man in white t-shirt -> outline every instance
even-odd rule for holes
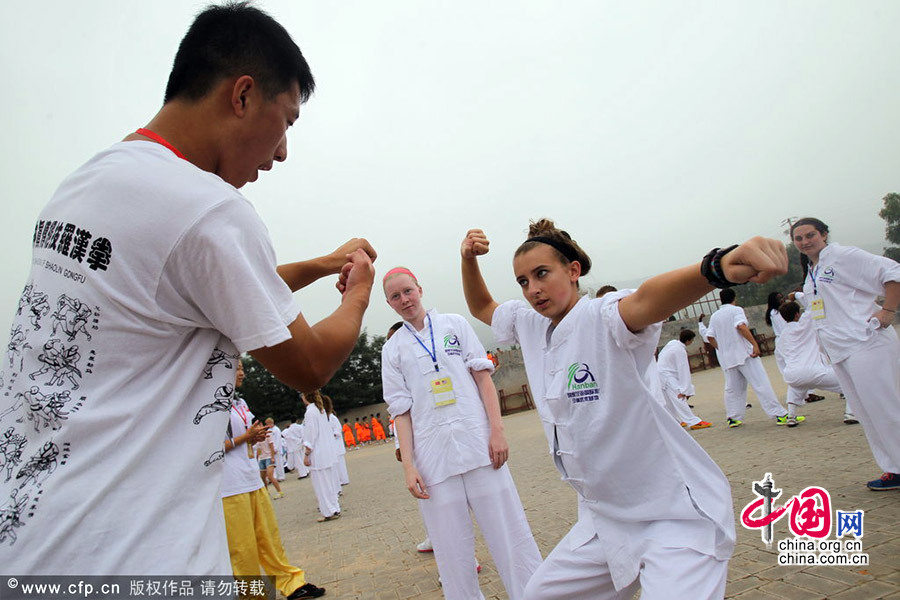
[[[222,433],[227,426],[236,357],[246,351],[283,382],[301,390],[321,387],[348,356],[357,338],[372,286],[374,252],[365,240],[354,239],[322,258],[279,266],[265,226],[239,188],[287,157],[286,131],[315,87],[308,65],[288,33],[268,15],[245,3],[205,9],[190,27],[176,55],[162,108],[148,125],[94,157],[64,181],[40,215],[34,232],[32,267],[14,321],[18,352],[11,368],[3,362],[0,427],[26,439],[11,479],[0,482],[0,506],[16,508],[9,526],[16,534],[0,539],[0,562],[7,574],[148,575],[227,575],[231,572],[219,492],[222,475]],[[292,300],[292,291],[336,273],[342,302],[331,316],[310,327]],[[34,428],[34,418],[46,414],[47,421]],[[315,589],[292,598],[315,597]]]
[[[775,394],[761,361],[759,347],[749,328],[747,319],[743,310],[735,304],[736,295],[733,289],[725,288],[720,291],[721,306],[710,318],[710,323],[706,333],[710,344],[716,348],[718,360],[725,378],[724,399],[728,426],[732,428],[742,425],[746,408],[747,384],[751,385],[767,415],[774,418],[778,425],[788,425],[788,412],[780,403]]]

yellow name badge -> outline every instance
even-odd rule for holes
[[[451,378],[448,376],[431,379],[430,383],[435,405],[437,407],[455,404],[456,401]]]
[[[816,320],[820,320],[825,319],[825,315],[824,300],[820,299],[817,299],[812,301],[810,308],[811,311],[812,319]]]

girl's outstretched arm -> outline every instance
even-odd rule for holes
[[[485,254],[489,251],[489,241],[481,229],[471,229],[467,233],[461,245],[462,273],[463,290],[470,313],[476,318],[486,324],[491,325],[494,311],[499,305],[492,297],[480,272],[476,257]]]
[[[639,331],[652,324],[663,321],[679,310],[689,305],[714,288],[701,273],[701,264],[696,264],[665,273],[647,280],[635,293],[624,298],[619,303],[619,312],[627,327],[634,332]],[[724,255],[721,261],[722,272],[727,280],[736,284],[749,282],[760,283],[787,272],[788,261],[784,244],[777,240],[759,237],[755,237]]]

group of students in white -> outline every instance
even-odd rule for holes
[[[725,399],[730,427],[739,425],[745,411],[747,382],[754,386],[764,410],[780,424],[792,425],[802,419],[796,412],[810,389],[843,390],[851,413],[861,422],[883,476],[867,485],[874,490],[900,489],[900,341],[891,325],[900,300],[900,267],[895,261],[827,242],[828,229],[817,219],[803,219],[793,224],[791,237],[803,256],[807,281],[797,299],[778,308],[786,323],[779,333],[778,363],[790,387],[786,411],[760,376],[759,349],[728,288],[750,281],[761,283],[787,271],[787,255],[782,242],[756,237],[741,245],[711,250],[700,263],[653,277],[637,288],[590,299],[579,290],[579,278],[589,272],[592,261],[569,235],[545,219],[531,225],[527,239],[515,252],[512,269],[525,299],[496,303],[480,273],[478,257],[487,253],[490,243],[482,230],[470,230],[461,245],[463,291],[472,316],[491,326],[497,343],[520,345],[527,375],[555,466],[577,493],[578,522],[542,561],[506,462],[509,452],[492,379],[493,366],[465,318],[424,309],[422,285],[407,267],[392,268],[382,279],[387,302],[403,320],[403,327],[384,344],[382,361],[384,396],[396,426],[406,484],[419,505],[433,548],[446,599],[482,598],[474,568],[474,537],[470,510],[479,525],[510,598],[631,598],[639,588],[643,598],[723,598],[735,534],[730,485],[721,470],[679,422],[700,429],[693,413],[671,413],[693,395],[685,348],[695,336],[685,334],[668,344],[654,361],[662,321],[717,287],[723,288],[723,307],[712,318],[704,337],[717,347],[726,382]]]

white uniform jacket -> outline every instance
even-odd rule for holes
[[[698,321],[698,327],[699,333],[701,338],[704,343],[709,343],[708,336],[708,329],[706,325],[702,321]]]
[[[491,463],[488,449],[490,426],[479,392],[470,371],[493,371],[493,365],[468,322],[460,315],[444,314],[429,310],[423,331],[413,334],[413,325],[406,323],[384,346],[382,352],[382,377],[384,398],[393,417],[410,412],[413,430],[414,463],[427,485],[434,485],[454,476]],[[437,407],[431,387],[432,378],[451,377],[456,403]],[[432,342],[429,319],[432,327],[436,357],[440,371],[436,372],[430,355]]]
[[[873,316],[882,308],[874,302],[877,297],[884,294],[884,284],[891,281],[900,281],[900,264],[888,258],[874,255],[858,248],[831,243],[820,252],[818,264],[810,270],[804,285],[805,301],[811,304],[817,300],[824,300],[824,319],[812,319],[820,345],[834,364],[847,358],[856,350],[867,346],[874,336],[879,335],[880,324]],[[896,335],[891,331],[885,331],[889,335]]]
[[[346,450],[343,439],[343,431],[339,419],[332,413],[329,417],[329,424],[331,427],[334,439],[336,453],[336,457],[346,454]]]
[[[649,542],[688,547],[721,560],[731,555],[735,541],[733,508],[728,480],[708,455],[653,398],[648,374],[662,327],[657,323],[636,334],[629,331],[618,313],[618,301],[634,291],[622,291],[593,300],[583,297],[547,338],[550,321],[521,301],[509,301],[499,306],[493,314],[492,327],[498,343],[521,345],[528,379],[549,440],[553,458],[563,478],[576,489],[591,519],[580,516],[574,543],[585,543],[596,534],[604,545],[616,589],[632,581],[640,567],[640,554]]]
[[[660,352],[657,360],[659,373],[663,388],[667,387],[675,391],[676,395],[695,396],[695,389],[692,383],[686,346],[679,340],[671,340]]]
[[[334,443],[332,430],[326,414],[318,409],[313,402],[307,406],[304,418],[303,445],[312,449],[310,455],[310,470],[320,470],[333,467],[337,459],[337,451]]]
[[[285,429],[282,435],[286,446],[286,449],[289,454],[295,452],[299,451],[302,446],[302,426],[297,423],[293,423]]]
[[[775,337],[777,341],[782,334],[786,322],[780,313],[778,309],[773,309],[769,310],[769,315],[772,323],[771,327]]]
[[[715,338],[717,345],[717,355],[721,368],[726,369],[743,365],[753,352],[753,345],[737,331],[737,327],[742,324],[748,326],[748,321],[743,309],[733,304],[723,304],[710,318],[710,322],[706,336]]]

